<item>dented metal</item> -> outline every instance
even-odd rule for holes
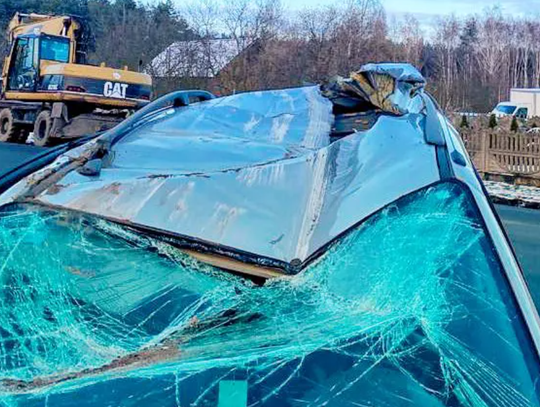
[[[335,140],[330,139],[334,120],[333,105],[316,86],[303,88],[240,94],[186,107],[163,110],[110,147],[98,174],[90,176],[82,171],[71,171],[76,166],[82,167],[99,153],[99,146],[107,144],[107,134],[58,161],[66,160],[72,163],[51,170],[54,176],[42,170],[43,181],[28,180],[24,191],[14,197],[57,207],[75,210],[204,242],[209,245],[235,249],[253,256],[277,260],[288,273],[299,269],[290,266],[293,261],[303,263],[320,248],[374,211],[412,190],[418,189],[439,180],[434,149],[423,141],[423,100],[411,92],[404,108],[411,111],[408,117],[394,118],[384,115],[378,118],[372,128]],[[384,72],[384,77],[396,82],[397,90],[408,85]]]

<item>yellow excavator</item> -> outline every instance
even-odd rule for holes
[[[10,50],[4,62],[2,73],[2,85],[0,99],[0,141],[23,142],[28,138],[29,133],[33,132],[34,144],[42,146],[71,139],[113,127],[133,111],[146,105],[151,100],[152,84],[151,77],[146,74],[123,69],[113,69],[102,64],[98,67],[86,63],[86,50],[87,40],[84,22],[76,17],[16,13],[8,27]]]

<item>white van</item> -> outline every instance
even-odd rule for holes
[[[497,118],[509,116],[514,116],[520,119],[527,119],[529,116],[529,109],[527,106],[514,103],[510,102],[501,102],[494,108],[491,114],[495,114]]]
[[[513,88],[510,92],[510,101],[500,102],[491,113],[494,114],[498,117],[510,116],[514,116],[520,119],[525,119],[537,116],[540,116],[540,88]]]

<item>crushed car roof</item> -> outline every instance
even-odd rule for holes
[[[424,104],[421,93],[424,80],[415,69],[407,65],[368,65],[347,79],[337,78],[322,88],[316,86],[239,94],[182,107],[162,110],[112,146],[98,176],[87,176],[73,170],[32,197],[33,201],[101,216],[110,219],[197,240],[208,244],[274,260],[286,265],[303,263],[320,248],[376,210],[394,201],[399,197],[437,181],[439,177],[435,148],[424,139]],[[368,129],[353,129],[347,137],[332,138],[332,131],[344,100],[356,100],[370,106],[364,110],[381,112],[380,116]],[[84,147],[69,155],[84,157]]]

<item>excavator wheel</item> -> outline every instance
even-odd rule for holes
[[[46,146],[50,143],[50,139],[52,123],[51,114],[49,110],[44,110],[39,113],[35,121],[33,133],[34,143],[37,146]]]
[[[0,141],[4,142],[13,141],[11,142],[18,141],[21,131],[21,127],[14,123],[14,117],[12,112],[9,108],[5,108],[0,111]]]

